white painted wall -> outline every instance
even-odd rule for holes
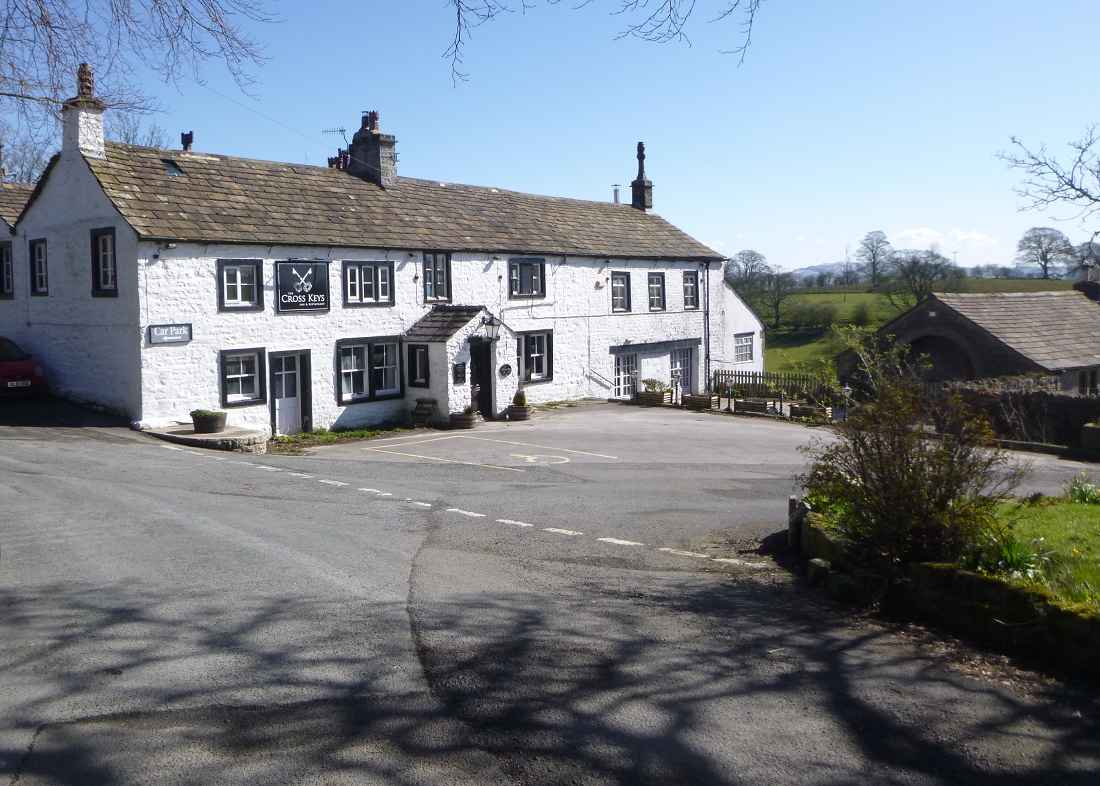
[[[138,420],[141,416],[137,273],[135,234],[123,220],[102,191],[83,158],[67,152],[57,160],[44,187],[19,224],[12,240],[15,271],[15,298],[0,301],[0,335],[9,336],[34,355],[43,366],[52,388],[64,395],[104,406]],[[118,298],[92,298],[91,229],[115,227],[119,290]],[[49,292],[48,296],[29,296],[28,241],[41,238],[47,239]]]
[[[186,420],[191,408],[220,408],[218,354],[221,350],[263,347],[269,352],[310,349],[313,363],[313,414],[315,427],[364,425],[402,417],[426,391],[408,387],[405,401],[369,402],[342,407],[336,404],[335,342],[344,338],[401,335],[429,309],[422,296],[420,253],[387,252],[338,248],[280,247],[181,244],[174,249],[143,241],[137,254],[142,297],[139,336],[149,324],[192,323],[194,340],[187,346],[144,346],[142,350],[142,422],[148,426]],[[484,305],[507,325],[497,346],[497,369],[506,362],[514,367],[512,379],[497,377],[497,411],[506,409],[515,390],[517,369],[513,331],[554,330],[553,380],[525,385],[530,403],[586,397],[609,398],[615,365],[609,346],[703,338],[703,310],[683,310],[681,271],[699,268],[696,263],[604,260],[546,257],[546,298],[532,300],[507,299],[507,256],[455,254],[452,263],[452,295],[455,304]],[[319,258],[329,260],[333,308],[328,314],[275,314],[274,265],[275,260]],[[217,259],[264,259],[264,312],[218,313],[217,308]],[[342,305],[342,260],[393,260],[395,301],[394,307],[345,309]],[[759,321],[736,298],[727,296],[718,265],[711,265],[712,367],[731,357],[733,332],[761,332]],[[467,334],[480,327],[475,319],[447,345],[445,367],[436,343],[431,346],[433,396],[441,379],[447,382],[447,397],[439,405],[455,413],[469,404],[469,382],[456,388],[451,380],[451,363],[469,361]],[[610,303],[610,271],[627,269],[631,274],[633,312],[613,315]],[[668,379],[668,347],[641,348],[641,375]],[[267,404],[230,409],[230,424],[267,429],[271,418]],[[666,271],[666,312],[648,312],[647,271]],[[704,352],[696,351],[696,380],[703,382]],[[749,368],[763,368],[759,352]]]

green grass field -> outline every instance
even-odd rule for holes
[[[834,356],[840,351],[826,329],[790,330],[782,328],[778,330],[769,330],[766,339],[765,368],[769,371],[785,371],[804,370]],[[852,322],[861,304],[867,304],[870,320],[869,327],[879,327],[902,313],[882,294],[853,289],[804,290],[785,301],[783,309],[784,318],[803,304],[828,305],[835,309],[837,323],[848,324]],[[957,292],[1019,292],[1068,290],[1072,285],[1070,281],[1032,279],[965,279]]]

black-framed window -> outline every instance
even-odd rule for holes
[[[34,296],[47,296],[49,287],[47,244],[46,239],[36,239],[29,242],[30,293]]]
[[[423,284],[425,301],[449,301],[451,297],[451,254],[442,252],[426,252],[423,256]]]
[[[256,259],[220,259],[217,263],[218,311],[263,311],[263,261]]]
[[[429,349],[428,344],[408,344],[407,353],[408,386],[426,388],[430,386]]]
[[[648,298],[650,311],[661,311],[665,310],[665,276],[663,272],[655,273],[651,271],[648,275]]]
[[[698,271],[683,271],[683,307],[687,310],[699,309],[699,275]]]
[[[266,383],[266,348],[251,348],[249,349],[223,350],[219,354],[221,389],[221,401],[223,407],[234,407],[251,406],[266,403],[267,398]]]
[[[366,306],[391,306],[395,303],[394,280],[394,262],[380,261],[378,262],[345,262],[343,269],[343,281],[344,305],[349,307]]]
[[[553,331],[536,331],[517,334],[517,367],[519,371],[519,378],[526,383],[548,381],[553,378]]]
[[[92,295],[96,297],[118,297],[118,275],[116,255],[116,239],[115,228],[92,229],[90,234],[91,244]]]
[[[399,337],[374,337],[366,338],[341,339],[336,346],[337,378],[336,392],[338,405],[345,405],[367,401],[381,400],[400,397],[403,393]]]
[[[536,298],[545,296],[545,261],[541,258],[517,258],[509,260],[509,298]]]
[[[10,242],[0,243],[0,299],[13,299],[15,283],[14,274],[14,266],[12,250],[12,246]]]
[[[611,272],[611,299],[613,312],[627,312],[631,311],[631,307],[630,276],[629,272]]]

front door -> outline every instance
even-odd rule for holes
[[[476,340],[470,342],[471,372],[471,393],[473,406],[478,409],[485,418],[490,419],[495,416],[493,409],[493,345],[490,341]]]
[[[272,354],[270,358],[270,380],[273,433],[281,435],[295,434],[310,429],[309,382],[309,351]]]
[[[690,395],[693,391],[693,384],[692,373],[693,369],[692,354],[692,348],[687,347],[672,350],[670,357],[671,374],[673,383],[678,383],[680,393]]]

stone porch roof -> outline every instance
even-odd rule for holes
[[[108,143],[105,159],[85,159],[109,198],[142,239],[218,243],[250,243],[398,249],[568,255],[617,258],[719,260],[723,257],[658,216],[623,204],[532,195],[508,190],[401,177],[387,189],[339,169]]]
[[[444,342],[468,324],[485,310],[482,306],[447,305],[442,304],[434,307],[406,331],[404,338],[407,341]]]

